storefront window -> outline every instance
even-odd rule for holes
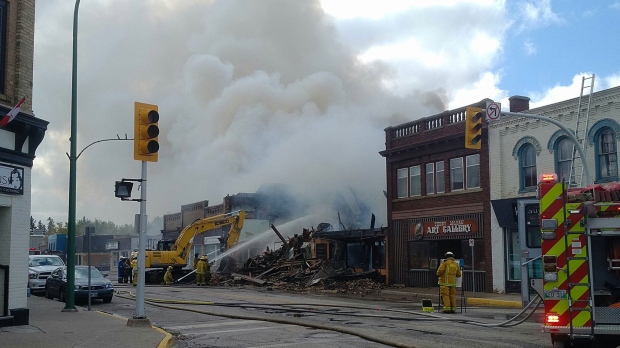
[[[512,228],[507,230],[506,244],[507,260],[507,277],[509,281],[517,281],[521,280],[520,249],[521,251],[518,229]]]
[[[429,246],[427,242],[410,242],[408,246],[408,252],[409,258],[408,263],[409,269],[429,269]]]
[[[480,239],[476,239],[473,249],[474,253],[474,257],[473,259],[474,265],[474,270],[478,270],[483,271],[486,265],[484,247],[484,241]],[[465,263],[464,270],[472,270],[472,247],[469,246],[469,239],[461,240],[461,258],[463,258]],[[455,256],[459,259],[459,254]]]

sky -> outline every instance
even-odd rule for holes
[[[529,96],[531,108],[580,96],[582,77],[595,74],[595,91],[620,86],[619,43],[611,34],[620,32],[620,1],[517,1],[469,0],[418,1],[328,0],[265,0],[261,1],[221,0],[85,0],[80,3],[78,25],[77,92],[77,152],[98,140],[132,138],[134,101],[158,105],[160,115],[159,162],[147,164],[147,212],[149,219],[180,211],[181,205],[207,200],[213,205],[222,203],[224,195],[258,191],[263,185],[284,184],[311,209],[307,212],[316,218],[312,224],[338,221],[329,203],[339,196],[354,193],[377,217],[377,225],[387,225],[385,160],[378,152],[385,149],[385,128],[491,98],[507,108],[510,95]],[[72,29],[75,3],[65,0],[36,1],[33,111],[36,117],[50,122],[32,167],[32,215],[35,220],[67,222],[71,110]],[[114,198],[114,182],[123,178],[140,178],[141,162],[133,159],[133,141],[119,140],[96,143],[86,149],[77,160],[77,216],[132,225],[140,204]],[[134,186],[134,199],[141,194]]]

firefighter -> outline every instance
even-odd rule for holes
[[[440,293],[444,304],[443,311],[445,313],[456,313],[456,278],[460,278],[462,274],[459,264],[454,259],[454,255],[452,252],[448,252],[444,255],[446,260],[441,263],[436,273],[438,277],[438,283],[440,286]]]
[[[193,268],[195,271],[197,267],[197,263],[199,262],[199,253],[195,253],[195,255],[193,261]]]
[[[164,275],[164,285],[172,285],[172,284],[174,281],[172,275],[172,270],[173,270],[172,266],[168,266],[167,270]]]
[[[137,285],[138,275],[138,269],[137,254],[132,254],[132,259],[131,264],[133,272],[133,286],[135,286]]]
[[[197,286],[201,286],[206,285],[206,278],[207,264],[206,260],[207,260],[206,256],[202,256],[199,260],[196,267],[196,282]]]
[[[118,283],[124,283],[124,261],[125,257],[123,256],[121,256],[118,263]]]
[[[133,281],[133,276],[132,274],[133,272],[130,260],[126,257],[125,257],[123,261],[124,263],[124,267],[123,282],[126,283],[132,283]]]

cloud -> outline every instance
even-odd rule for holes
[[[571,84],[566,86],[559,84],[540,93],[532,92],[528,95],[531,99],[529,107],[534,108],[574,98],[579,97],[582,87],[582,81],[584,77],[587,78],[592,77],[592,73],[588,72],[584,72],[575,75],[572,79]],[[594,91],[600,90],[600,83],[595,77]],[[584,94],[589,93],[589,90],[584,90]],[[590,82],[586,81],[586,86],[588,86]]]
[[[523,48],[527,56],[535,55],[537,51],[537,50],[536,46],[530,40],[526,40],[524,44]]]
[[[609,8],[616,10],[620,10],[620,2],[617,1],[612,4],[608,6],[611,7]]]
[[[520,17],[519,31],[530,30],[551,25],[560,24],[564,23],[564,19],[552,10],[551,0],[540,0],[533,2],[522,2],[518,4],[519,17]]]

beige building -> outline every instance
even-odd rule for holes
[[[523,264],[527,264],[527,272],[535,277],[542,275],[542,262],[535,258],[540,255],[540,229],[538,225],[538,206],[536,192],[539,175],[543,173],[556,173],[559,179],[569,179],[573,147],[565,132],[552,123],[532,118],[513,116],[503,117],[499,120],[489,123],[490,197],[492,204],[491,224],[492,234],[493,292],[522,292],[529,289],[527,284],[522,284]],[[590,105],[586,91],[581,99],[580,125],[579,132],[584,140],[586,166],[590,173],[590,181],[600,185],[619,180],[617,158],[618,141],[620,137],[620,86],[592,93]],[[529,109],[529,97],[511,97],[511,109],[517,104],[518,111],[548,117],[560,123],[574,133],[576,129],[580,90],[576,89],[574,98],[533,109]],[[581,167],[581,160],[577,160],[577,168]],[[586,186],[585,175],[583,184],[577,186]],[[519,218],[519,206],[522,213]],[[523,227],[519,227],[520,220]]]
[[[34,41],[35,0],[0,0],[0,68],[0,123],[8,121],[7,114],[25,97],[21,110],[10,122],[0,127],[0,326],[23,325],[29,323],[29,312],[27,306],[27,288],[29,236],[31,208],[31,171],[36,150],[44,138],[48,122],[34,117],[32,110],[33,57]]]

